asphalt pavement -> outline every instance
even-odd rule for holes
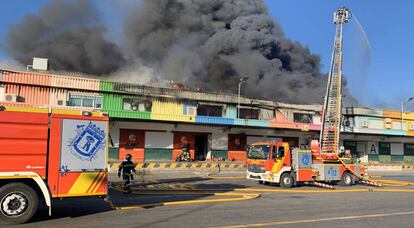
[[[283,189],[277,186],[261,185],[255,182],[244,179],[241,175],[233,175],[220,174],[208,177],[205,173],[184,172],[180,173],[145,173],[136,177],[133,188],[134,194],[124,194],[118,190],[117,177],[111,176],[114,188],[110,191],[111,201],[119,210],[115,210],[101,199],[95,198],[86,198],[66,199],[55,202],[52,217],[47,216],[47,209],[42,209],[29,223],[18,227],[159,227],[313,227],[356,227],[360,228],[369,227],[414,227],[414,186],[409,183],[414,179],[414,174],[411,170],[394,172],[372,173],[378,179],[398,180],[407,183],[403,186],[385,187],[385,189],[399,189],[407,192],[374,192],[368,191],[374,187],[358,185],[350,187],[337,187],[341,191],[311,192],[319,189],[315,187],[300,187],[287,192],[276,192]],[[242,195],[254,192],[260,194],[259,198]],[[175,205],[174,202],[188,202],[182,205]],[[132,207],[138,205],[148,205],[140,208]],[[351,189],[358,192],[345,192]]]

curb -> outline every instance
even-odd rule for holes
[[[193,169],[210,169],[214,168],[227,169],[246,169],[246,164],[244,163],[229,163],[207,162],[137,162],[135,168],[138,169]],[[114,170],[118,169],[120,162],[116,162],[116,163],[109,164],[109,169],[111,170],[116,169]]]
[[[410,170],[414,170],[414,166],[413,164],[407,165],[399,165],[391,164],[387,165],[383,164],[385,165],[368,165],[368,170],[375,171],[395,171]]]

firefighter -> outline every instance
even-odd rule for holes
[[[133,180],[133,176],[132,172],[134,172],[135,175],[136,173],[135,168],[135,164],[130,160],[132,160],[132,156],[131,154],[127,154],[124,161],[119,165],[118,174],[119,179],[121,176],[121,171],[122,173],[122,177],[124,182],[123,187],[125,193],[131,193],[130,186],[130,181]]]

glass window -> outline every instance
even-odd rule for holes
[[[253,159],[269,159],[270,146],[268,145],[260,145],[256,146],[252,146],[248,148],[248,158]]]
[[[404,155],[409,156],[414,156],[414,144],[409,143],[405,143],[404,146]]]
[[[72,98],[71,96],[70,101],[70,106],[77,106],[81,107],[82,105],[82,99],[80,98]]]
[[[312,123],[312,114],[300,113],[294,113],[294,122],[301,123]]]
[[[132,106],[129,100],[125,100],[124,98],[123,105],[123,110],[131,110],[132,108]]]
[[[100,96],[87,96],[75,94],[71,94],[69,100],[69,105],[72,106],[84,107],[97,108],[102,108],[102,102],[103,98]]]
[[[127,99],[123,99],[123,109],[125,110],[129,110],[143,112],[150,112],[152,108],[152,102],[147,100],[133,99],[125,98]]]
[[[102,108],[103,98],[101,97],[96,97],[95,100],[95,108],[100,109]]]
[[[384,142],[379,142],[379,154],[382,155],[390,155],[391,150],[390,145],[390,143]]]
[[[259,111],[258,109],[250,108],[240,108],[240,117],[238,118],[247,119],[259,119]]]
[[[199,104],[197,107],[197,115],[202,116],[223,117],[222,116],[223,110],[223,106],[219,105],[209,105]]]
[[[84,98],[82,102],[82,106],[85,107],[94,107],[94,103],[93,99],[88,98]]]

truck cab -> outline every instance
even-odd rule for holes
[[[293,187],[294,183],[294,178],[292,174],[292,164],[291,153],[289,145],[287,142],[258,142],[250,145],[247,149],[247,179],[257,180],[261,183],[277,183],[284,187],[288,188]]]

